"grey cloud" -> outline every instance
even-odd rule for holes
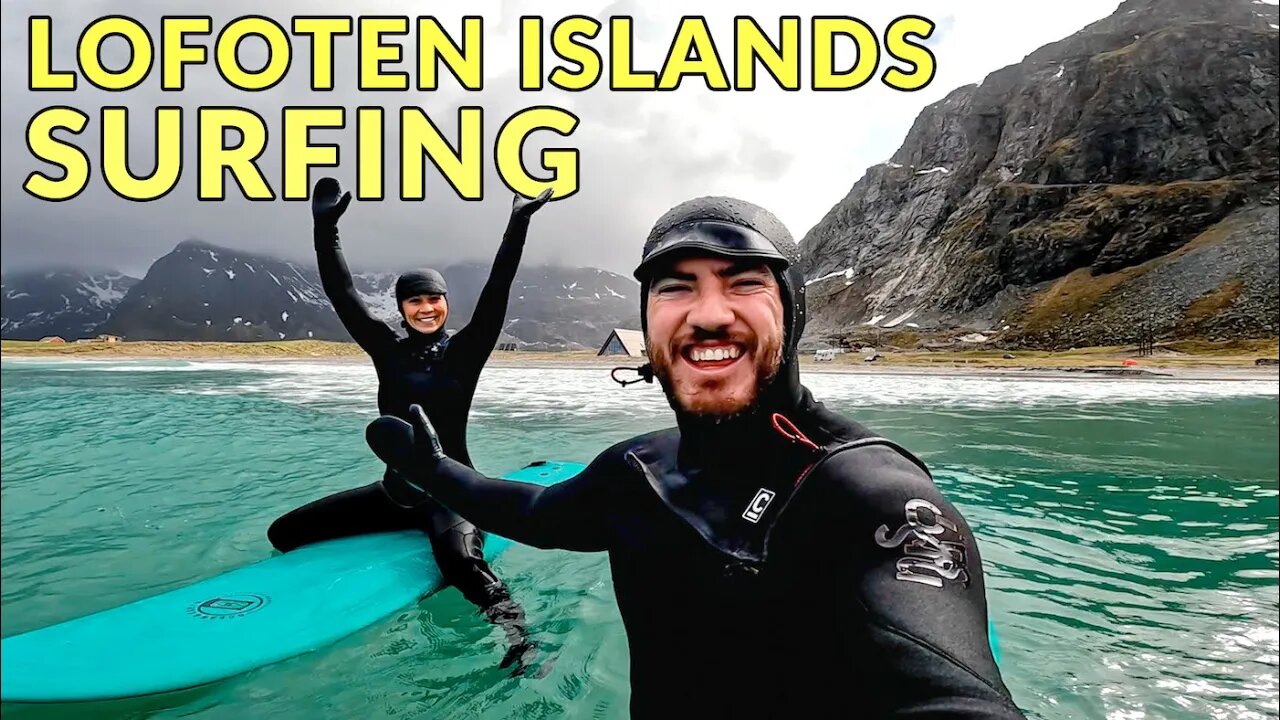
[[[935,28],[930,37],[922,42],[916,39],[917,44],[922,44],[936,50],[936,48],[948,38],[954,29],[956,20],[955,15],[948,14],[934,19]]]
[[[792,163],[793,157],[776,147],[769,139],[749,132],[744,139],[739,154],[739,159],[745,171],[754,176],[763,180],[771,180],[783,174]]]

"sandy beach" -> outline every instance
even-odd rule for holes
[[[1201,342],[1171,343],[1157,347],[1153,355],[1141,357],[1130,348],[1086,348],[1063,352],[987,350],[975,351],[881,351],[877,359],[868,363],[860,353],[842,353],[830,361],[816,362],[812,353],[803,356],[804,372],[819,373],[986,375],[1016,376],[1162,378],[1255,380],[1280,377],[1276,365],[1256,365],[1258,358],[1276,358],[1280,345],[1276,340],[1213,344]],[[141,342],[51,344],[23,341],[3,341],[2,357],[83,360],[197,360],[227,362],[314,362],[363,363],[369,360],[355,343],[307,340],[303,341],[239,343],[213,342]],[[638,366],[642,359],[624,356],[597,356],[594,351],[552,352],[494,351],[489,363],[495,366],[537,368]]]

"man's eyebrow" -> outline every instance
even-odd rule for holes
[[[765,274],[769,273],[768,266],[759,262],[759,260],[745,259],[734,261],[727,267],[717,272],[718,276],[724,278],[754,272]]]
[[[692,274],[679,272],[672,270],[655,276],[651,284],[657,284],[666,281],[680,281],[691,282],[696,280],[696,276]]]
[[[753,259],[742,259],[733,262],[716,273],[717,277],[726,278],[753,272],[758,272],[762,274],[769,274],[768,266]],[[694,282],[698,277],[694,274],[682,272],[673,269],[654,276],[653,284],[665,281],[675,281]]]

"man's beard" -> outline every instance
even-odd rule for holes
[[[718,423],[730,421],[754,413],[765,390],[776,377],[781,367],[782,355],[782,345],[780,339],[772,338],[761,346],[758,339],[752,355],[756,379],[749,395],[733,409],[727,412],[720,407],[709,407],[699,402],[689,406],[679,395],[672,374],[674,352],[668,347],[660,347],[651,343],[647,347],[650,364],[670,404],[677,413],[685,416]],[[701,339],[729,339],[722,335],[706,335]]]

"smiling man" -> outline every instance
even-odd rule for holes
[[[683,412],[714,417],[729,417],[753,405],[761,384],[767,384],[777,371],[780,360],[783,315],[778,284],[768,267],[757,260],[737,260],[698,258],[682,260],[656,279],[651,286],[648,313],[649,356],[664,386],[679,400]]]
[[[605,451],[575,478],[548,488],[486,477],[446,456],[423,412],[414,408],[412,424],[388,416],[369,425],[368,442],[384,461],[403,471],[385,481],[401,483],[394,492],[434,497],[485,529],[533,546],[609,553],[616,595],[631,650],[632,716],[637,717],[899,717],[1020,718],[988,645],[984,576],[974,536],[960,512],[941,495],[923,464],[902,447],[823,407],[800,382],[797,346],[805,325],[804,277],[796,266],[799,249],[782,223],[764,209],[733,198],[702,198],[679,205],[660,218],[648,237],[636,275],[642,284],[641,314],[652,371],[675,412],[677,427],[626,440]]]

